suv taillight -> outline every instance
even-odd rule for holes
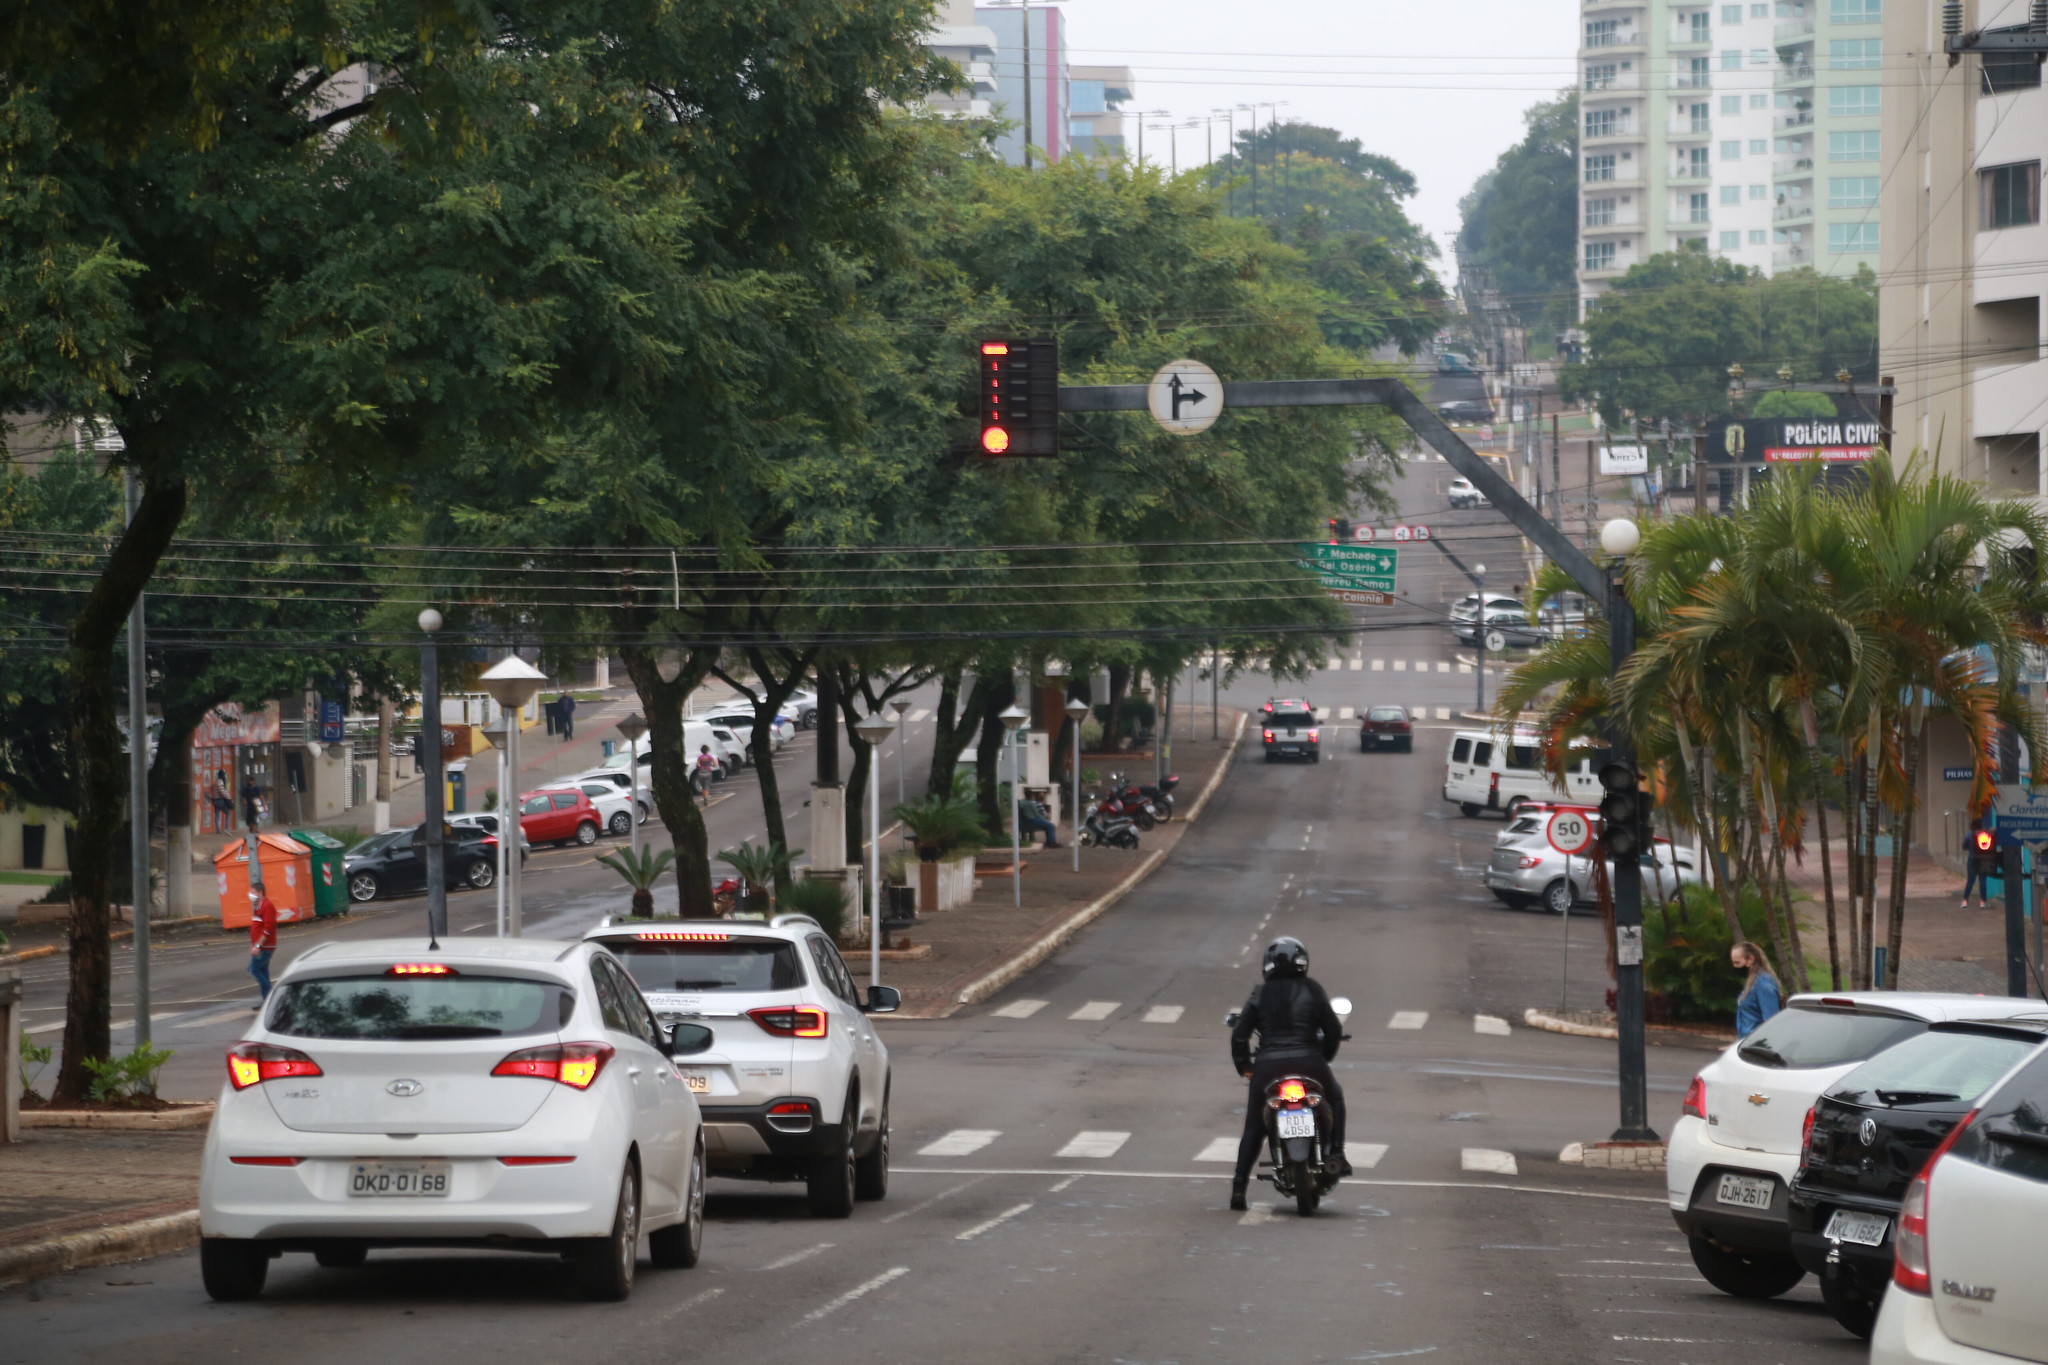
[[[1274,738],[1274,731],[1266,728],[1263,732],[1263,741],[1270,744]]]
[[[765,1031],[773,1035],[813,1039],[827,1037],[827,1016],[824,1010],[812,1007],[775,1006],[748,1010],[748,1015]]]
[[[1810,1166],[1820,1165],[1821,1161],[1813,1143],[1813,1137],[1817,1114],[1817,1105],[1810,1106],[1803,1119],[1801,1145],[1804,1163]]]
[[[1931,1295],[1931,1274],[1927,1242],[1928,1228],[1929,1184],[1933,1170],[1975,1118],[1978,1111],[1974,1109],[1964,1115],[1934,1151],[1913,1181],[1909,1185],[1902,1201],[1895,1243],[1894,1285],[1908,1292],[1923,1295]]]
[[[309,1056],[297,1050],[266,1043],[243,1042],[228,1050],[227,1057],[228,1073],[232,1086],[238,1091],[265,1081],[294,1077],[323,1075],[321,1068]]]
[[[592,1042],[574,1042],[527,1049],[510,1054],[492,1069],[492,1076],[523,1077],[549,1080],[580,1090],[589,1089],[614,1054],[614,1048],[607,1044]]]
[[[1308,738],[1311,743],[1319,742],[1319,730],[1311,728],[1308,732]]]
[[[1687,1116],[1696,1117],[1703,1120],[1707,1118],[1705,1107],[1706,1094],[1703,1077],[1696,1075],[1688,1087],[1682,1103],[1682,1113]]]

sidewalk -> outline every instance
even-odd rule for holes
[[[197,1240],[196,1200],[205,1130],[152,1132],[88,1129],[24,1128],[20,1143],[0,1145],[0,1284],[43,1277],[67,1269],[159,1254]]]

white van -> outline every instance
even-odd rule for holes
[[[1597,805],[1602,794],[1597,775],[1605,751],[1582,747],[1569,768],[1562,790],[1543,767],[1540,740],[1532,731],[1514,733],[1456,730],[1449,745],[1443,795],[1446,801],[1458,804],[1463,815],[1474,818],[1483,810],[1500,810],[1512,815],[1524,802],[1563,800]]]
[[[725,726],[694,719],[684,721],[684,750],[687,768],[694,770],[696,756],[703,745],[709,745],[714,755],[720,758],[720,778],[736,773],[746,764],[747,748]],[[650,785],[649,769],[652,759],[652,739],[644,736],[632,746],[631,754],[637,755],[643,791]],[[623,744],[593,772],[628,771],[632,761],[627,748]]]

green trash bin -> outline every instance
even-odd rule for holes
[[[345,844],[322,831],[296,829],[288,831],[290,837],[310,850],[311,872],[316,917],[322,918],[347,913],[350,907],[344,867]]]

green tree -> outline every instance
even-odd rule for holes
[[[1827,418],[1837,415],[1837,405],[1828,395],[1816,392],[1792,390],[1775,390],[1762,395],[1750,411],[1750,415],[1757,418]]]
[[[1553,100],[1536,103],[1522,115],[1529,130],[1522,140],[1503,153],[1460,203],[1462,222],[1457,242],[1461,256],[1486,270],[1509,305],[1530,329],[1556,330],[1571,325],[1576,309],[1579,96],[1569,89]]]

